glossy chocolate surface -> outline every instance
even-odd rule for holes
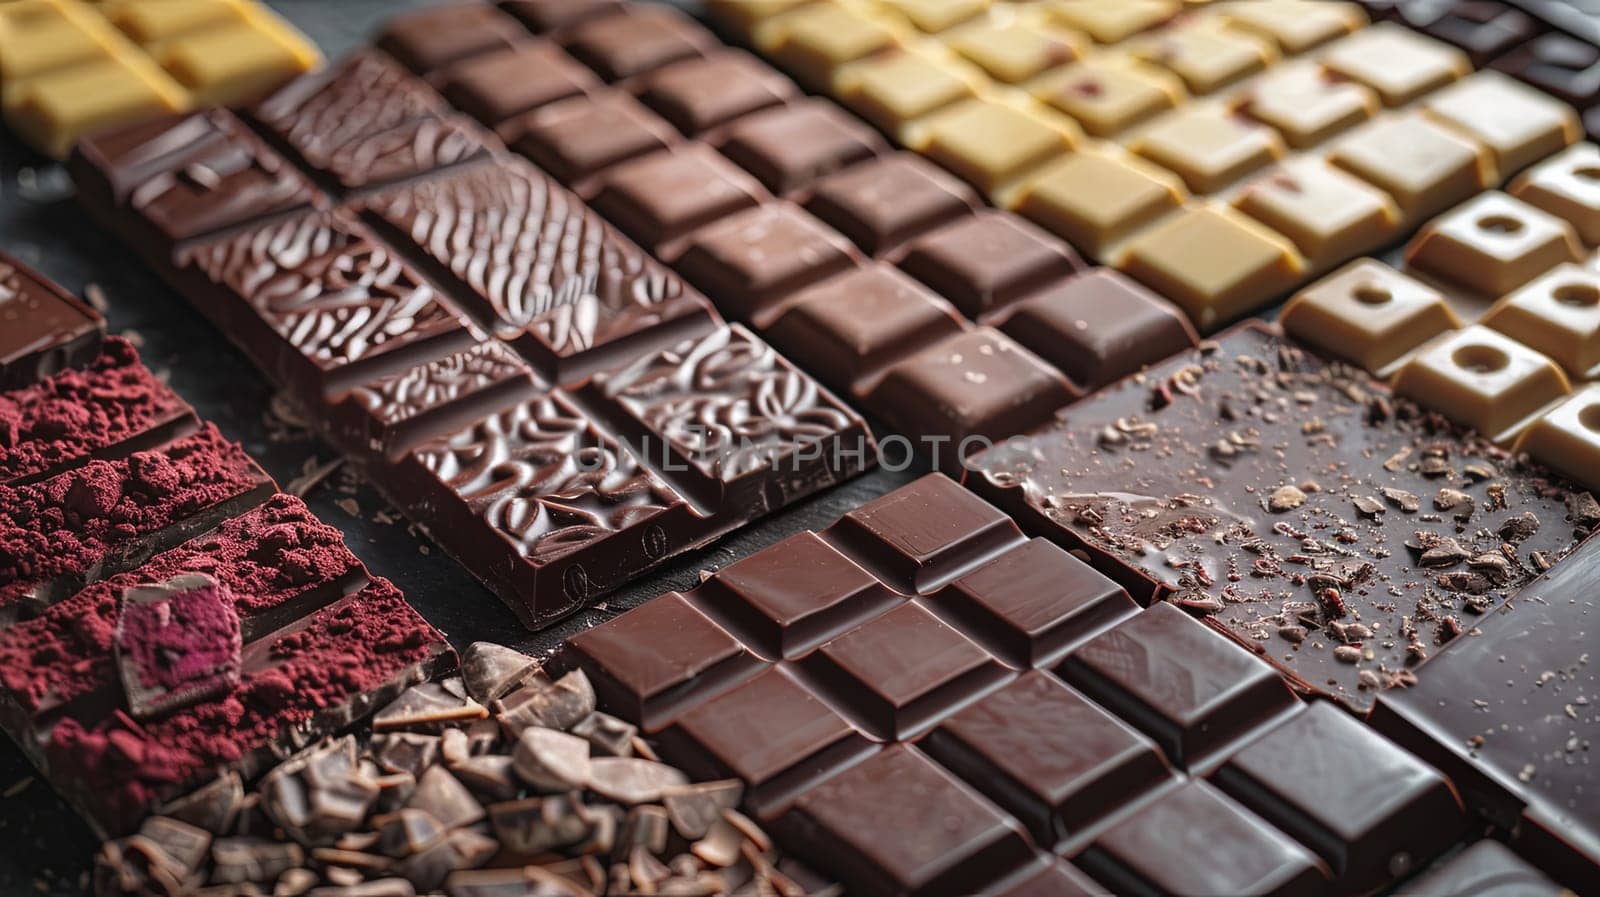
[[[1209,624],[1263,650],[1263,656],[1309,689],[1328,692],[1354,708],[1369,708],[1378,693],[1409,676],[1411,667],[1505,600],[1572,548],[1579,537],[1554,477],[1388,394],[1382,385],[1339,364],[1324,363],[1262,329],[1250,325],[1224,334],[1214,346],[1181,355],[1068,408],[1053,425],[973,459],[978,488],[1066,547],[1087,549],[1099,566],[1141,600],[1155,592],[1207,617]]]
[[[37,272],[10,256],[0,253],[0,389],[19,389],[38,382],[65,368],[80,366],[90,361],[98,351],[105,328],[104,319],[85,303],[40,276]]]

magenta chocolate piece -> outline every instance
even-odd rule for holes
[[[266,499],[274,490],[271,481],[237,445],[224,440],[212,425],[206,425],[198,432],[157,449],[142,451],[116,461],[95,461],[24,487],[0,487],[0,617],[14,619],[17,613],[51,604],[85,584],[134,568],[154,554],[177,545]]]
[[[185,573],[160,583],[145,583],[124,589],[114,643],[116,660],[130,715],[136,720],[147,721],[225,694],[238,685],[240,673],[241,630],[232,595],[225,586],[203,573]]]
[[[1416,686],[1383,694],[1370,720],[1377,730],[1443,769],[1457,782],[1469,806],[1498,826],[1517,832],[1516,847],[1558,880],[1582,894],[1600,887],[1600,808],[1581,797],[1600,789],[1600,772],[1585,758],[1600,719],[1600,703],[1594,699],[1600,680],[1593,663],[1596,626],[1600,619],[1600,542],[1592,539],[1570,557],[1523,590],[1515,600],[1477,623],[1478,635],[1456,640],[1418,670]]]
[[[0,390],[15,390],[35,383],[65,369],[84,365],[95,356],[104,335],[105,320],[90,307],[11,256],[0,251]]]
[[[66,368],[28,386],[0,393],[0,485],[19,486],[45,478],[89,459],[112,460],[159,445],[198,426],[189,406],[141,364],[132,345],[120,337],[106,337],[97,353],[80,367]]]
[[[1045,427],[971,459],[975,489],[1015,513],[1025,526],[1087,556],[1142,601],[1160,595],[1205,618],[1209,625],[1258,650],[1303,690],[1324,692],[1361,711],[1371,706],[1379,690],[1412,681],[1414,665],[1501,604],[1572,548],[1580,537],[1564,503],[1566,489],[1551,475],[1390,395],[1383,385],[1343,365],[1328,364],[1254,325],[1231,330],[1203,349],[1181,355],[1094,394]]]

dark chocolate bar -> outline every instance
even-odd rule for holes
[[[1459,784],[1468,803],[1494,823],[1517,833],[1517,847],[1560,881],[1583,892],[1600,887],[1600,813],[1586,796],[1600,786],[1600,778],[1588,757],[1599,723],[1593,654],[1600,617],[1600,543],[1592,539],[1513,599],[1477,623],[1473,636],[1459,639],[1421,667],[1416,686],[1382,695],[1371,717],[1374,728],[1444,769]]]
[[[1032,530],[1087,554],[1142,601],[1159,595],[1197,613],[1286,672],[1304,689],[1331,694],[1351,707],[1366,710],[1379,692],[1427,674],[1413,668],[1562,558],[1592,526],[1571,520],[1564,500],[1571,494],[1553,475],[1389,393],[1383,385],[1343,364],[1323,362],[1258,325],[1234,329],[1198,351],[1183,354],[1072,406],[1054,423],[970,460],[976,489],[1014,513]]]
[[[328,211],[320,195],[309,210],[239,224],[210,238],[163,245],[166,233],[105,185],[128,181],[123,159],[148,157],[137,146],[167,141],[150,126],[86,144],[73,166],[95,215],[146,248],[155,267],[306,408],[317,427],[341,446],[395,502],[511,604],[528,626],[544,626],[655,564],[870,465],[876,455],[861,420],[748,331],[720,323],[709,303],[547,177],[522,161],[497,158],[457,166],[437,158],[422,160],[434,176],[412,178]],[[425,91],[388,63],[362,56],[306,85],[292,84],[254,110],[258,120],[309,164],[320,158],[313,180],[345,184],[336,159],[357,136],[332,111],[372,90],[403,98]],[[263,143],[247,136],[216,152],[257,159],[261,169],[285,164]],[[417,103],[417,115],[369,116],[377,136],[442,113]],[[205,114],[215,133],[244,134],[223,110]],[[166,178],[148,163],[138,177]]]
[[[66,368],[83,365],[95,356],[104,334],[105,320],[90,307],[11,256],[0,252],[0,389],[15,390],[40,381]]]
[[[1050,541],[1024,539],[1010,519],[938,474],[868,503],[820,533],[802,533],[710,574],[691,592],[667,594],[571,638],[554,660],[557,670],[585,672],[601,707],[656,735],[663,757],[695,776],[734,778],[744,784],[744,805],[791,849],[860,894],[1282,894],[1382,892],[1446,853],[1469,831],[1466,816],[1446,776],[1329,702],[1301,703],[1272,666],[1167,602],[1140,610],[1123,589]]]

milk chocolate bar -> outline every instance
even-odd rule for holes
[[[1069,247],[1008,213],[975,213],[977,199],[966,186],[908,155],[887,154],[881,139],[822,100],[800,100],[792,83],[746,55],[714,49],[711,34],[665,10],[612,4],[560,26],[524,16],[548,36],[520,42],[516,54],[541,60],[539,79],[548,86],[517,97],[508,83],[478,83],[469,67],[515,66],[511,51],[485,51],[456,62],[445,74],[446,96],[506,137],[512,146],[594,203],[594,209],[706,293],[724,314],[749,323],[840,392],[848,392],[948,465],[963,445],[1005,437],[1042,421],[1075,396],[1190,344],[1196,339],[1177,311],[1155,295],[1105,275],[1074,283],[1081,263]],[[461,251],[402,195],[373,201],[388,225],[409,229],[440,265],[473,272],[496,271]],[[1125,303],[1127,332],[1105,332],[1089,318],[1093,295]],[[461,45],[496,43],[504,22],[462,26]],[[490,194],[463,176],[452,209],[478,205]],[[670,26],[637,47],[620,39],[656,22]],[[402,22],[385,38],[430,42]],[[496,186],[496,202],[521,207],[515,191]],[[972,334],[946,303],[985,326]],[[488,297],[502,320],[505,300]],[[1057,362],[1069,381],[1038,356]]]
[[[95,355],[99,348],[105,327],[104,319],[85,303],[40,276],[20,261],[0,255],[0,336],[0,389],[13,390],[30,385],[65,368],[81,366]]]
[[[1232,331],[1200,351],[1185,353],[1071,407],[1057,422],[972,459],[976,489],[1066,547],[1084,551],[1139,599],[1163,596],[1258,651],[1303,687],[1364,711],[1384,688],[1428,674],[1415,666],[1502,604],[1570,551],[1592,526],[1571,518],[1567,503],[1583,496],[1560,477],[1391,394],[1383,385],[1339,363],[1326,362],[1252,325]]]
[[[746,329],[723,324],[707,301],[550,179],[522,161],[497,156],[469,160],[386,134],[450,118],[424,84],[378,57],[359,56],[332,72],[291,84],[252,111],[258,123],[313,170],[308,179],[224,110],[127,129],[87,140],[72,162],[90,210],[141,248],[167,279],[305,407],[320,429],[349,453],[396,503],[512,605],[528,626],[544,626],[670,556],[849,475],[875,458],[862,421]],[[225,158],[236,176],[212,180],[169,204],[151,202],[173,167],[219,166]],[[359,186],[341,171],[372,142],[408,148],[381,179],[368,163]],[[355,115],[337,115],[346,104],[375,95],[417,99]],[[183,207],[212,213],[203,233],[171,226]],[[160,152],[191,131],[206,136],[200,149]]]

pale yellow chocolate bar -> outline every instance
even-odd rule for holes
[[[1044,6],[1052,17],[1062,25],[1084,32],[1098,42],[1107,44],[1120,42],[1138,33],[1164,23],[1179,13],[1184,5],[1178,0],[1076,0],[1044,0]]]
[[[1330,76],[1314,63],[1302,60],[1280,63],[1247,87],[1240,106],[1246,114],[1275,128],[1291,147],[1304,148],[1318,145],[1347,130],[1371,119],[1382,107],[1374,91],[1359,84]]]
[[[790,73],[807,86],[824,91],[831,91],[833,75],[839,67],[898,45],[899,40],[887,25],[854,11],[832,3],[821,3],[797,9],[773,20],[771,30],[758,30],[758,44],[763,40],[774,45],[764,49],[778,60]]]
[[[1484,317],[1482,323],[1543,353],[1558,362],[1574,379],[1592,379],[1600,375],[1600,273],[1569,262],[1555,268],[1502,299]]]
[[[1279,323],[1294,338],[1332,356],[1354,362],[1376,376],[1387,378],[1410,352],[1439,335],[1462,325],[1438,291],[1373,259],[1358,259],[1300,291],[1284,306]]]
[[[1184,97],[1184,90],[1176,77],[1159,69],[1135,62],[1120,62],[1104,57],[1067,66],[1044,76],[1030,88],[1035,98],[1074,118],[1090,135],[1109,137],[1175,106]]]
[[[874,0],[878,7],[897,14],[919,30],[930,34],[942,32],[982,14],[990,5],[989,0]]]
[[[1472,325],[1447,336],[1421,350],[1401,367],[1394,380],[1394,391],[1435,410],[1498,443],[1508,444],[1539,415],[1570,391],[1569,382],[1558,364],[1539,352],[1483,325]]]
[[[135,42],[147,46],[205,28],[238,23],[245,21],[241,3],[228,0],[121,0],[104,5],[104,13],[111,22]]]
[[[1382,22],[1371,26],[1329,46],[1320,59],[1328,69],[1374,89],[1388,106],[1403,105],[1470,73],[1472,69],[1467,56],[1460,50],[1394,23]]]
[[[1568,105],[1496,71],[1485,69],[1426,98],[1423,102],[1425,110],[1440,120],[1459,129],[1491,150],[1501,178],[1507,178],[1536,161],[1554,153],[1582,138],[1582,128],[1576,112]]]
[[[1069,154],[1046,168],[1023,190],[1017,210],[1095,258],[1103,258],[1109,247],[1157,218],[1178,209],[1187,195],[1182,182],[1173,174],[1134,156],[1116,156],[1091,149]]]
[[[1181,78],[1190,92],[1199,95],[1210,94],[1263,70],[1277,58],[1277,52],[1271,45],[1251,35],[1202,25],[1191,25],[1184,27],[1174,27],[1130,40],[1127,50],[1131,56],[1146,63],[1164,68]]]
[[[1006,104],[975,99],[966,101],[936,114],[929,120],[920,151],[988,194],[995,194],[1030,171],[1066,153],[1079,141],[1070,129]]]
[[[164,43],[156,56],[162,67],[190,92],[198,105],[233,105],[264,94],[284,82],[315,67],[320,61],[320,55],[312,45],[264,10],[247,9],[245,21],[180,36]]]
[[[1298,54],[1360,29],[1366,24],[1367,17],[1364,11],[1354,3],[1331,0],[1231,0],[1216,5],[1211,8],[1233,27],[1272,38],[1285,53]]]
[[[1517,289],[1540,274],[1564,262],[1581,262],[1584,253],[1571,227],[1566,222],[1497,190],[1481,195],[1429,223],[1405,248],[1407,264],[1434,276],[1460,284],[1476,294],[1498,297]]]
[[[836,95],[846,105],[887,132],[900,136],[905,125],[972,95],[973,86],[949,66],[910,51],[894,51],[841,67],[835,79]]]
[[[8,122],[21,136],[40,151],[57,158],[64,158],[80,136],[115,125],[176,112],[188,107],[185,92],[142,54],[127,53],[37,76],[28,80],[12,99]]]
[[[1578,391],[1537,420],[1522,435],[1516,443],[1516,452],[1529,454],[1537,461],[1590,489],[1600,489],[1600,385],[1591,384]]]
[[[1583,241],[1591,245],[1600,244],[1600,148],[1590,143],[1579,144],[1525,172],[1512,185],[1509,191],[1523,201],[1568,221]]]
[[[1250,182],[1234,199],[1235,207],[1289,237],[1309,259],[1312,267],[1320,269],[1386,245],[1397,236],[1401,212],[1387,194],[1315,157],[1302,157],[1288,161]]]
[[[1234,319],[1256,310],[1289,288],[1305,271],[1305,263],[1288,239],[1226,206],[1196,205],[1154,225],[1131,239],[1118,266],[1184,308],[1198,328],[1209,332]]]
[[[1084,51],[1085,39],[1077,33],[1046,24],[1014,18],[1005,22],[984,21],[960,27],[942,36],[947,46],[963,58],[982,69],[992,78],[1005,84],[1017,84],[1080,58]]]
[[[1489,152],[1471,140],[1413,112],[1384,116],[1338,140],[1329,153],[1330,162],[1387,192],[1396,201],[1408,225],[1414,225],[1492,186],[1497,181]]]
[[[1176,110],[1153,122],[1129,147],[1133,152],[1175,172],[1196,193],[1214,193],[1281,158],[1287,149],[1275,130],[1216,108],[1191,106]]]

